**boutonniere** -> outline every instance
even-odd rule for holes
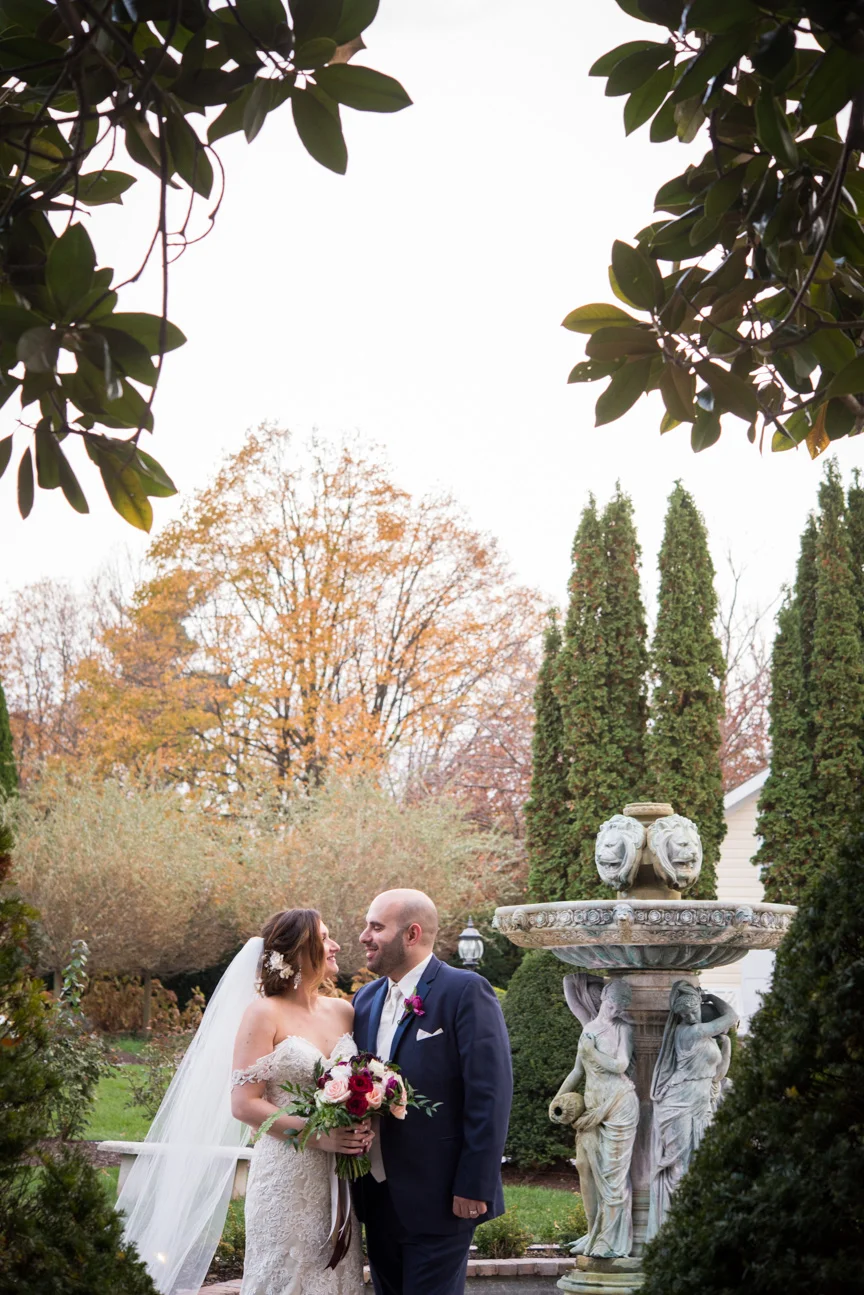
[[[401,1019],[400,1024],[407,1020],[412,1016],[421,1017],[425,1015],[425,1011],[422,998],[416,994],[406,997],[403,1015]]]

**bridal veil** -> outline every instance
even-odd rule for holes
[[[124,1237],[136,1247],[161,1295],[197,1295],[219,1242],[231,1194],[238,1149],[247,1146],[252,1130],[232,1116],[230,1080],[234,1040],[245,1010],[254,999],[263,940],[259,936],[249,940],[229,966],[215,990],[197,1032],[176,1073],[146,1137],[153,1150],[138,1155],[118,1197],[117,1209],[125,1215]]]

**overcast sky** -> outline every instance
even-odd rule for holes
[[[677,477],[693,492],[708,522],[718,563],[727,547],[747,569],[747,597],[767,604],[794,569],[798,537],[821,475],[805,451],[761,457],[732,418],[717,446],[694,457],[686,427],[659,437],[660,397],[644,398],[620,423],[594,430],[593,405],[603,385],[566,386],[568,369],[583,355],[582,339],[559,328],[561,319],[575,305],[609,298],[607,267],[613,237],[629,239],[651,218],[654,191],[687,164],[681,145],[650,146],[646,128],[625,140],[621,99],[608,99],[586,70],[600,53],[628,39],[660,34],[625,16],[611,0],[544,0],[529,7],[514,0],[383,0],[360,61],[400,78],[415,106],[393,116],[342,111],[350,159],[347,177],[332,176],[307,157],[297,139],[288,108],[272,117],[251,147],[235,136],[219,145],[228,176],[228,193],[213,234],[186,254],[173,270],[169,316],[189,335],[188,345],[170,356],[156,405],[157,433],[146,446],[167,466],[184,496],[207,479],[221,453],[239,447],[246,428],[269,419],[302,433],[315,426],[332,435],[356,429],[385,446],[398,482],[416,493],[443,486],[460,500],[477,526],[499,537],[520,579],[563,598],[573,531],[590,490],[605,501],[618,478],[634,498],[650,596],[666,498]],[[0,482],[1,579],[10,588],[47,576],[83,578],[127,546],[139,556],[148,542],[112,513],[92,468],[82,461],[80,475],[93,512],[81,519],[56,495],[38,492],[33,514],[22,524],[13,507],[14,472]],[[102,208],[90,221],[102,262],[128,270],[154,215],[156,182],[144,178],[125,207]],[[154,276],[121,298],[121,309],[159,309],[158,283]],[[864,437],[837,443],[843,473],[864,462]],[[176,513],[176,501],[155,500],[156,526]],[[14,427],[13,399],[3,410],[0,435]]]

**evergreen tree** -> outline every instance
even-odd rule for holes
[[[594,862],[594,842],[600,823],[642,793],[644,778],[644,739],[647,709],[645,687],[647,661],[645,617],[640,593],[638,567],[640,552],[633,522],[632,503],[619,490],[600,518],[593,499],[584,512],[574,545],[569,606],[556,684],[561,709],[571,808],[568,898],[609,897],[597,874]]]
[[[552,1123],[548,1117],[548,1106],[574,1061],[581,1031],[563,996],[563,979],[569,969],[552,953],[541,950],[529,950],[512,978],[503,1003],[503,1011],[510,1039],[513,1064],[514,1093],[506,1151],[517,1166],[539,1166],[573,1156],[573,1137],[569,1129]]]
[[[833,860],[846,838],[850,825],[860,811],[864,772],[864,662],[842,486],[836,462],[830,462],[819,490],[820,508],[817,547],[817,601],[810,680],[814,725],[813,782],[816,847],[814,861],[820,867]]]
[[[856,469],[852,475],[852,482],[847,493],[847,506],[846,510],[852,568],[853,580],[859,612],[859,630],[864,641],[864,488],[861,484],[860,472]]]
[[[720,759],[720,723],[723,713],[722,684],[725,672],[723,653],[714,628],[717,609],[713,567],[704,523],[691,497],[679,481],[670,496],[660,557],[660,587],[657,623],[652,652],[652,668],[656,680],[652,698],[652,727],[647,738],[648,762],[657,797],[672,803],[675,811],[694,820],[700,832],[704,853],[703,868],[692,897],[710,898],[715,895],[717,861],[726,829]]]
[[[556,689],[561,708],[564,753],[571,812],[570,855],[566,898],[602,897],[605,892],[594,866],[594,840],[598,827],[610,813],[620,812],[620,806],[610,806],[605,791],[605,746],[608,734],[607,709],[607,654],[601,620],[606,588],[607,565],[604,528],[592,496],[582,515],[573,546],[568,608],[556,676]]]
[[[802,534],[795,589],[795,597],[799,610],[802,672],[805,691],[809,698],[810,692],[817,604],[817,552],[818,528],[815,516],[811,514]],[[807,711],[808,734],[811,744],[814,736],[812,713],[812,706],[808,700]]]
[[[646,619],[640,589],[639,564],[641,553],[633,520],[632,500],[622,494],[619,486],[603,517],[607,560],[606,590],[601,617],[607,660],[607,781],[606,789],[608,813],[621,812],[625,803],[642,798],[645,778],[645,740],[648,714],[646,684],[648,663]]]
[[[771,770],[760,797],[757,830],[762,842],[752,862],[761,867],[766,901],[776,903],[795,903],[811,869],[815,827],[813,810],[812,761],[808,697],[804,683],[801,637],[801,617],[798,599],[787,598],[777,617],[777,633],[772,650],[770,718]]]
[[[670,1217],[645,1254],[643,1295],[728,1295],[732,1292],[784,1295],[860,1295],[864,1262],[864,1225],[861,1208],[864,1167],[864,836],[859,834],[806,893],[794,923],[778,953],[772,988],[753,1021],[747,1047],[740,1049],[735,1080],[674,1198]]]
[[[556,901],[566,898],[570,847],[569,798],[566,766],[563,753],[563,728],[560,704],[555,689],[555,680],[562,639],[555,612],[550,612],[544,643],[544,654],[535,693],[535,719],[532,743],[531,797],[525,806],[530,895],[536,901]]]

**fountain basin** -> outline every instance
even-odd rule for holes
[[[667,902],[627,897],[615,900],[567,901],[509,906],[496,909],[495,924],[516,946],[549,949],[566,963],[591,970],[647,971],[666,970],[695,971],[733,963],[755,949],[777,949],[797,911],[792,906],[773,904],[742,904],[710,900],[673,899]]]

